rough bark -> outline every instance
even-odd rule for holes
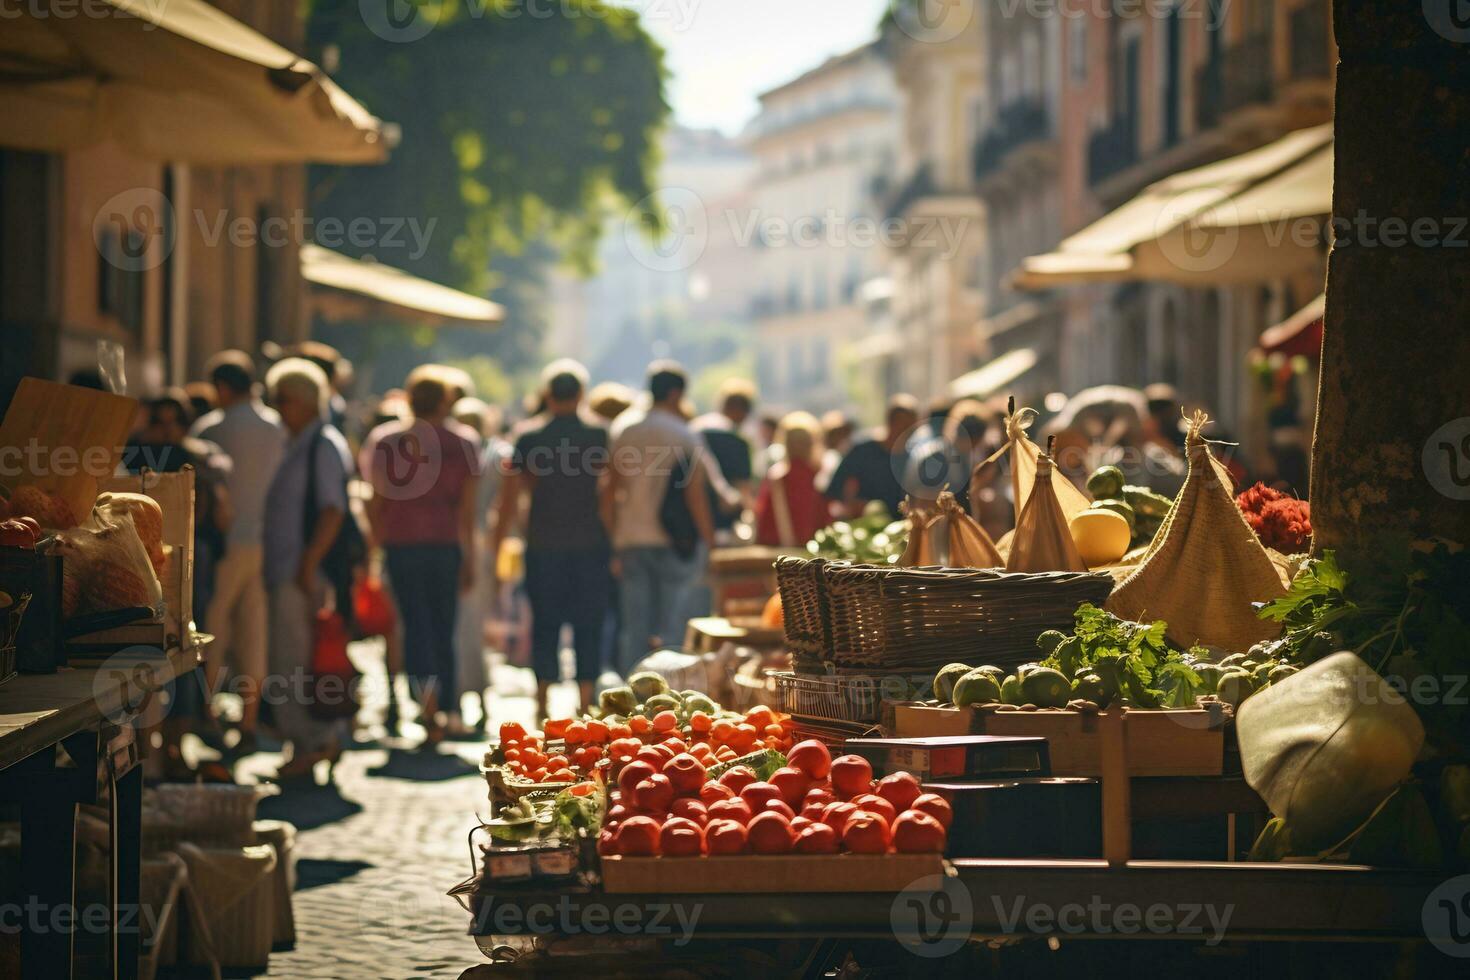
[[[1326,316],[1311,495],[1317,550],[1335,549],[1347,566],[1370,572],[1382,548],[1403,549],[1413,540],[1435,535],[1470,544],[1470,504],[1461,492],[1445,493],[1446,478],[1470,477],[1470,172],[1470,29],[1453,40],[1434,28],[1418,0],[1335,0],[1334,19],[1341,60],[1337,77],[1334,218],[1335,243],[1330,256]],[[1465,432],[1446,442],[1442,427],[1458,421]],[[1386,219],[1395,219],[1411,232],[1401,243]]]

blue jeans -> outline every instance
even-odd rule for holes
[[[421,698],[426,691],[435,691],[440,710],[455,711],[459,709],[454,633],[458,607],[461,552],[457,544],[431,544],[427,545],[389,545],[385,549],[391,589],[402,621],[405,668],[416,696]]]
[[[682,559],[671,547],[639,547],[623,549],[618,555],[623,571],[618,587],[622,623],[621,648],[618,670],[625,675],[650,652],[650,639],[656,636],[667,646],[681,646],[686,622],[685,605],[689,589],[695,584],[703,561],[704,548],[700,545],[692,559]]]

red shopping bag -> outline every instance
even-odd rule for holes
[[[318,720],[329,721],[354,718],[358,710],[357,689],[358,673],[347,654],[348,636],[345,620],[337,611],[325,609],[317,612],[314,623],[314,641],[309,676],[311,684],[311,695],[308,705],[309,713]]]
[[[395,611],[380,577],[375,574],[369,574],[358,579],[354,586],[353,597],[355,624],[358,637],[389,636],[396,626]]]

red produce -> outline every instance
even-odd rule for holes
[[[769,782],[776,787],[784,801],[794,809],[799,807],[811,786],[811,778],[801,770],[789,767],[783,767],[772,774]]]
[[[804,829],[818,822],[805,816],[797,816],[791,819],[790,824],[793,832],[799,836]]]
[[[637,751],[634,757],[635,761],[642,761],[647,763],[657,771],[661,771],[664,766],[671,756],[667,756],[655,746],[647,745]]]
[[[891,803],[896,813],[901,813],[909,808],[912,804],[923,792],[920,782],[911,772],[895,772],[886,776],[878,782],[875,793]]]
[[[846,755],[833,760],[830,774],[834,793],[839,796],[850,797],[869,792],[872,785],[872,767],[865,758],[855,755]]]
[[[634,790],[633,801],[638,808],[644,811],[667,812],[674,799],[674,788],[669,778],[661,773],[650,776],[638,783]]]
[[[823,806],[836,800],[831,790],[830,786],[813,786],[807,793],[803,801],[803,805],[814,802],[820,802]]]
[[[828,804],[821,801],[811,801],[804,804],[800,815],[808,818],[814,821],[820,821]]]
[[[696,795],[706,780],[706,771],[704,765],[687,752],[675,756],[666,764],[662,772],[672,782],[676,796],[689,796]]]
[[[741,765],[731,768],[719,777],[719,782],[729,787],[738,796],[742,789],[749,784],[759,781],[757,774],[747,766]]]
[[[953,811],[947,800],[936,794],[926,793],[919,796],[911,805],[910,809],[924,812],[935,818],[946,830],[951,826],[953,819]]]
[[[698,793],[699,799],[708,806],[723,799],[731,799],[736,797],[736,793],[729,786],[717,781],[707,781],[700,788]]]
[[[893,824],[892,841],[895,849],[901,853],[942,853],[946,843],[946,828],[936,819],[923,811],[911,810],[902,814]]]
[[[734,820],[724,819],[717,819],[710,822],[705,833],[707,850],[710,855],[727,855],[740,854],[747,849],[747,831],[743,824]]]
[[[860,810],[849,817],[842,832],[842,842],[850,852],[862,854],[882,854],[888,852],[891,841],[889,826],[880,815]]]
[[[686,798],[674,799],[670,812],[673,816],[688,819],[703,826],[707,824],[709,820],[708,811],[704,804],[696,799]]]
[[[883,818],[890,827],[898,813],[897,809],[887,800],[875,794],[863,794],[855,797],[852,801],[859,809],[877,814]]]
[[[739,796],[755,811],[762,809],[765,802],[772,799],[779,800],[783,798],[779,789],[770,783],[758,781],[747,785],[739,791]]]
[[[848,820],[852,815],[858,812],[859,808],[856,804],[849,802],[834,802],[826,807],[821,818],[821,822],[830,826],[840,835],[843,831]]]
[[[792,850],[795,840],[795,835],[786,817],[779,813],[767,811],[753,817],[747,829],[747,835],[751,849],[755,854],[785,854]]]
[[[601,856],[610,856],[618,853],[615,829],[605,827],[598,835],[597,844],[597,853]]]
[[[787,755],[787,765],[799,770],[812,779],[820,779],[828,775],[832,767],[832,758],[826,745],[816,739],[809,739],[796,744]]]
[[[776,812],[782,814],[788,821],[795,819],[796,815],[792,809],[783,800],[766,800],[758,812]]]
[[[838,835],[831,826],[821,823],[814,823],[799,831],[794,849],[797,853],[810,854],[834,854],[838,853],[840,843]]]
[[[704,830],[699,824],[694,821],[680,817],[673,817],[664,823],[660,833],[660,850],[665,857],[698,857],[704,853],[706,844]]]
[[[712,822],[719,819],[732,820],[742,825],[748,824],[753,814],[749,805],[743,800],[736,798],[721,800],[709,805],[707,811]]]
[[[616,845],[618,853],[625,856],[655,856],[659,854],[661,828],[659,822],[648,816],[633,816],[624,821],[616,831]]]
[[[641,760],[635,760],[625,765],[618,776],[618,785],[625,805],[633,802],[634,790],[638,783],[649,777],[658,773],[658,769],[649,762]]]

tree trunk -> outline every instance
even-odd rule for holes
[[[1311,493],[1316,550],[1335,549],[1346,566],[1370,573],[1384,547],[1400,553],[1414,540],[1435,535],[1470,544],[1470,236],[1470,24],[1455,26],[1453,0],[1424,4],[1402,0],[1334,0],[1334,20],[1341,61],[1337,77],[1334,216]]]

